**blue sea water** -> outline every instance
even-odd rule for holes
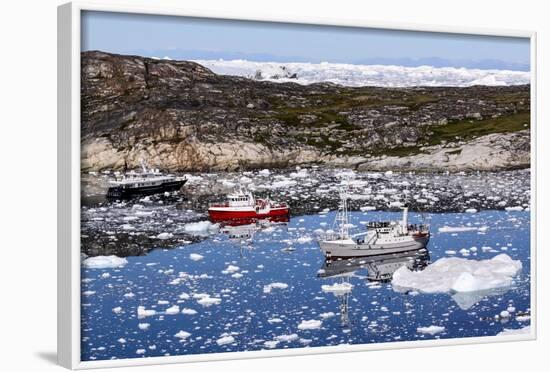
[[[394,290],[390,282],[371,282],[373,266],[362,266],[332,277],[318,246],[315,229],[330,229],[335,214],[293,217],[288,224],[274,225],[257,229],[243,227],[213,234],[200,243],[186,244],[170,249],[157,249],[145,256],[127,258],[129,262],[121,268],[99,269],[82,269],[81,360],[96,360],[260,350],[270,348],[297,348],[347,344],[365,344],[440,338],[444,339],[469,337],[494,336],[506,329],[517,329],[530,325],[525,316],[515,318],[517,313],[530,313],[530,214],[526,211],[485,211],[477,213],[426,214],[431,225],[432,237],[428,246],[429,258],[414,258],[428,264],[444,257],[455,256],[474,260],[489,259],[502,253],[522,262],[523,268],[510,288],[463,296],[448,293],[424,294],[415,292],[401,293]],[[356,232],[364,228],[361,222],[376,220],[399,219],[401,214],[393,212],[351,212],[349,221],[357,226]],[[321,287],[344,281],[353,285],[351,292],[340,296],[323,291]],[[432,335],[418,332],[418,327],[443,326],[445,331]],[[155,311],[155,315],[139,318],[137,312],[138,306]],[[438,232],[444,226],[472,228],[457,232]],[[509,308],[515,308],[510,317],[499,319],[494,317]],[[178,314],[166,314],[165,310],[175,305],[179,307]],[[420,222],[420,214],[410,213],[410,222]],[[218,303],[207,306],[206,298],[219,298]]]

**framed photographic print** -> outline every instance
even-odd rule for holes
[[[240,17],[104,3],[72,3],[59,7],[59,112],[58,171],[59,362],[69,368],[88,368],[490,342],[527,340],[535,338],[535,203],[534,32],[456,29],[320,19]]]

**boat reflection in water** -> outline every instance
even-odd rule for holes
[[[239,244],[242,256],[244,249],[253,249],[253,241],[254,235],[258,232],[266,229],[275,225],[282,225],[286,226],[290,220],[288,216],[278,216],[259,219],[253,218],[246,218],[232,219],[220,221],[216,221],[221,225],[220,231],[229,238],[230,241]]]
[[[340,305],[340,311],[341,325],[345,327],[350,326],[349,315],[349,297],[354,287],[350,279],[354,277],[372,282],[386,283],[391,281],[394,272],[401,267],[404,266],[411,270],[423,270],[429,263],[430,258],[428,250],[424,248],[419,250],[375,256],[352,258],[326,259],[318,273],[318,277],[324,279],[337,279],[331,284],[325,284],[321,287],[324,293],[331,293],[339,299]],[[356,272],[363,270],[367,271],[365,275]]]

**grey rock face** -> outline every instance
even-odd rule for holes
[[[336,166],[356,166],[361,169],[412,168],[443,170],[482,169],[487,170],[529,166],[529,86],[450,88],[385,88],[369,87],[355,88],[326,84],[299,85],[292,83],[275,83],[231,76],[219,76],[202,66],[193,62],[158,60],[134,56],[123,56],[100,52],[83,52],[82,57],[82,113],[81,118],[82,170],[121,169],[126,166],[135,168],[141,159],[145,159],[155,166],[167,170],[193,171],[249,169],[263,167],[283,167],[311,163],[324,163]]]

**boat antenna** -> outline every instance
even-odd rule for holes
[[[347,200],[349,196],[348,193],[348,188],[347,184],[339,190],[340,202],[338,213],[335,222],[339,223],[339,230],[341,239],[345,239],[349,237],[348,211],[348,207]]]

